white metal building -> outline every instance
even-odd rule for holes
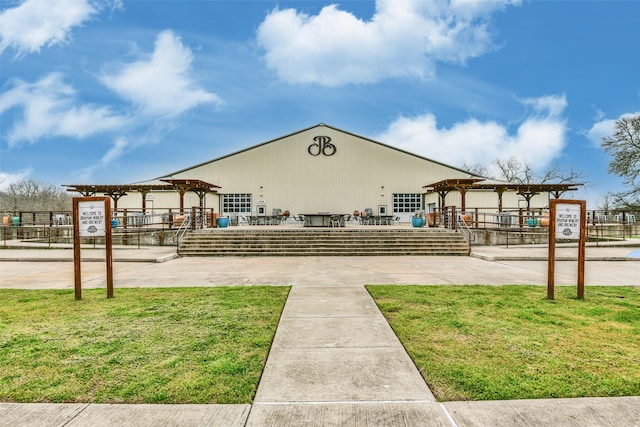
[[[437,193],[429,193],[424,186],[449,179],[483,178],[470,175],[466,171],[360,136],[323,124],[315,126],[215,159],[161,177],[147,183],[156,183],[163,179],[184,179],[199,180],[219,187],[217,193],[208,193],[203,200],[203,206],[223,215],[272,215],[274,210],[289,211],[292,215],[325,212],[344,214],[370,209],[374,215],[382,214],[399,216],[405,223],[414,211],[421,209],[428,211],[441,207],[441,199]],[[145,197],[147,212],[160,209],[175,208],[179,205],[179,193],[166,191],[128,194],[119,201],[119,208],[140,209],[141,198]],[[471,191],[466,194],[466,206],[497,210],[499,198],[493,190]],[[503,194],[503,207],[508,208],[523,207],[522,198],[512,191]],[[531,198],[531,207],[548,207],[549,193],[541,193]],[[195,193],[188,192],[184,194],[184,208],[200,205],[200,199]],[[460,206],[461,194],[453,190],[446,198],[446,206]]]

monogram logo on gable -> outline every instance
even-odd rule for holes
[[[335,154],[337,150],[336,146],[331,143],[331,138],[327,136],[317,136],[313,138],[315,142],[308,146],[308,153],[313,156],[317,156],[321,154],[325,156],[331,156]]]

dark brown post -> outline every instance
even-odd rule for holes
[[[578,265],[578,272],[577,295],[577,299],[584,299],[584,281],[586,250],[586,201],[580,201],[581,210],[580,221],[580,237],[579,242]]]
[[[554,300],[554,288],[555,266],[555,253],[556,207],[556,200],[550,200],[550,216],[549,220],[548,243],[548,281],[547,298],[550,300]]]
[[[183,187],[179,187],[178,190],[180,198],[180,215],[184,215],[184,197],[186,190],[187,189]]]
[[[107,290],[107,298],[113,298],[114,295],[113,284],[112,251],[112,238],[111,215],[110,198],[106,197],[105,200],[105,215],[109,215],[105,219],[106,222],[105,227],[105,235],[106,257]]]
[[[140,190],[140,193],[142,197],[142,213],[143,215],[146,214],[146,196],[148,193],[148,191],[146,190]]]
[[[75,197],[73,200],[73,237],[74,259],[74,278],[75,300],[80,300],[82,296],[81,283],[81,270],[80,265],[81,257],[80,244],[81,244],[79,232],[78,207],[78,201]]]

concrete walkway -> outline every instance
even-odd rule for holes
[[[283,425],[305,425],[306,420],[317,419],[318,411],[326,413],[323,417],[331,425],[343,425],[352,414],[356,403],[369,402],[358,409],[364,419],[380,420],[382,415],[394,412],[388,405],[405,408],[412,407],[411,403],[435,402],[435,399],[413,363],[366,290],[361,286],[294,286],[287,301],[257,393],[248,426]],[[384,402],[382,407],[371,402]]]
[[[119,249],[119,262],[114,250],[114,282],[117,287],[256,285],[291,285],[292,289],[284,309],[253,405],[110,405],[88,404],[24,404],[0,403],[0,426],[240,426],[547,426],[640,426],[640,397],[437,403],[420,374],[364,287],[370,284],[546,284],[546,261],[535,260],[546,248],[528,246],[505,248],[474,248],[474,257],[337,257],[173,258],[174,248]],[[21,289],[40,288],[73,288],[73,265],[64,250],[0,249],[0,287]],[[587,249],[586,285],[638,285],[639,265],[632,254],[638,247],[606,247]],[[104,263],[87,261],[100,258],[103,250],[83,249],[83,287],[104,287]],[[574,285],[576,261],[557,261],[556,284]],[[563,248],[568,259],[575,248]],[[56,259],[67,262],[47,262]]]

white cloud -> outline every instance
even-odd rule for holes
[[[179,37],[175,36],[172,31],[167,30],[159,34],[156,40],[154,51],[147,59],[121,66],[113,73],[103,73],[101,79],[104,84],[123,98],[132,102],[138,106],[142,114],[149,116],[162,116],[175,117],[188,110],[204,103],[212,103],[221,104],[222,100],[216,95],[199,88],[191,75],[191,69],[193,57],[191,50],[183,46]]]
[[[87,167],[75,172],[75,174],[80,181],[87,182],[91,181],[95,172],[98,170],[103,170],[108,168],[113,163],[121,158],[125,151],[130,145],[129,140],[125,137],[120,136],[115,139],[112,146],[103,156],[98,163]]]
[[[120,137],[115,140],[113,145],[109,151],[104,155],[100,161],[101,165],[106,167],[114,161],[120,158],[124,152],[125,148],[129,145],[128,139],[124,137]]]
[[[9,47],[13,47],[19,56],[40,51],[43,46],[52,46],[69,41],[72,29],[91,19],[106,6],[113,8],[121,8],[121,0],[26,0],[18,6],[6,9],[0,14],[0,54]]]
[[[559,117],[567,107],[566,96],[557,96],[551,95],[535,98],[526,98],[521,102],[525,105],[531,106],[533,109],[535,114],[548,117]]]
[[[0,171],[0,191],[6,191],[9,187],[12,184],[28,178],[32,174],[32,169],[22,170],[23,171],[13,172],[14,173]]]
[[[561,116],[567,104],[565,96],[559,96],[528,99],[522,102],[535,108],[533,112],[520,123],[515,133],[511,134],[506,126],[493,121],[483,122],[476,119],[470,119],[447,128],[438,128],[436,118],[432,113],[414,117],[401,117],[391,124],[386,131],[374,138],[397,147],[447,164],[459,166],[465,163],[486,165],[490,170],[494,161],[499,158],[514,157],[529,164],[535,169],[541,169],[548,165],[561,154],[566,142],[566,124]]]
[[[128,119],[115,114],[107,107],[87,104],[76,106],[75,91],[72,87],[64,82],[63,76],[59,73],[52,73],[33,83],[27,83],[18,79],[12,81],[14,87],[3,92],[0,98],[0,114],[12,108],[22,108],[23,113],[6,135],[10,147],[22,141],[34,142],[38,139],[44,137],[64,136],[82,139],[100,132],[116,129],[124,125]]]
[[[639,112],[622,114],[621,116],[616,119],[605,119],[603,118],[594,124],[589,130],[584,133],[586,137],[590,140],[595,147],[601,147],[602,139],[607,136],[612,136],[615,132],[615,122],[621,118],[626,117],[631,117],[635,116],[640,115],[640,110]]]
[[[337,86],[352,83],[369,83],[392,77],[413,76],[421,78],[430,77],[434,72],[434,63],[440,61],[463,63],[466,59],[481,55],[493,47],[488,22],[492,13],[511,4],[520,4],[520,0],[377,0],[375,15],[368,21],[363,21],[351,13],[339,9],[337,5],[331,5],[323,8],[318,15],[311,16],[293,9],[273,10],[260,25],[257,31],[257,42],[265,51],[266,66],[275,71],[280,79],[294,83],[316,83],[328,86]]]

